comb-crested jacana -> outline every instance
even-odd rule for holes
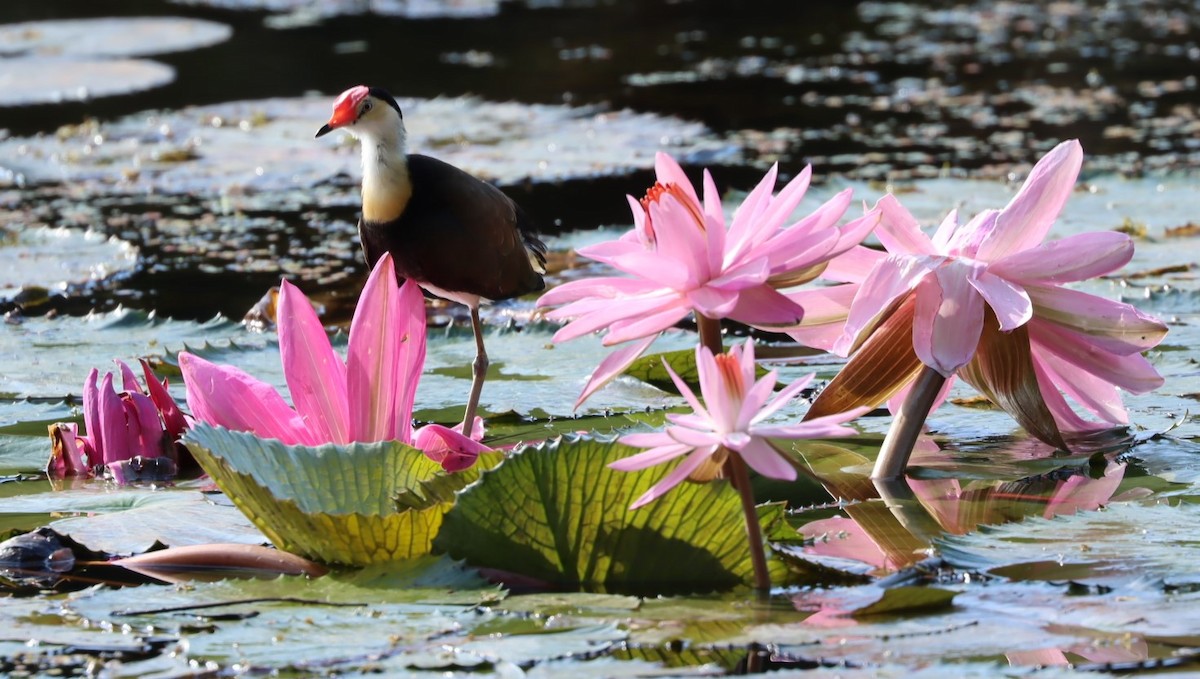
[[[544,289],[545,245],[533,235],[530,220],[516,203],[496,187],[446,163],[430,157],[406,152],[406,133],[401,110],[394,98],[383,89],[357,86],[344,91],[334,103],[332,117],[316,134],[317,138],[336,129],[344,129],[360,140],[362,151],[362,213],[358,228],[368,268],[373,267],[386,251],[391,253],[399,279],[410,278],[434,295],[462,303],[469,308],[476,347],[471,390],[463,419],[463,433],[470,435],[488,364],[479,313],[480,303],[515,297]]]

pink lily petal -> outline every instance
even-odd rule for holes
[[[915,258],[889,256],[879,262],[859,287],[842,335],[834,346],[834,352],[845,356],[858,347],[891,310],[895,303],[916,287],[921,280],[943,261],[941,257]]]
[[[1029,281],[1049,285],[1085,280],[1108,274],[1124,266],[1133,257],[1134,245],[1132,240],[1126,233],[1106,232],[1079,234],[1029,248],[1006,257],[989,265],[989,271],[1001,277],[1016,281]]]
[[[554,342],[560,342],[586,335],[609,326],[628,317],[638,318],[646,315],[659,313],[666,309],[679,309],[679,319],[687,315],[689,309],[684,306],[676,295],[668,293],[651,297],[625,299],[618,303],[610,302],[602,308],[580,317],[557,331],[552,338]],[[669,327],[674,323],[664,324],[660,330]]]
[[[950,244],[958,230],[958,209],[952,209],[946,216],[935,231],[934,235],[931,241],[936,252],[946,252],[950,249]]]
[[[1035,354],[1032,358],[1038,384],[1042,399],[1052,415],[1060,431],[1069,432],[1084,432],[1097,429],[1099,425],[1080,417],[1068,403],[1058,388],[1057,383],[1061,377],[1048,368],[1043,358]]]
[[[372,442],[394,437],[397,413],[396,403],[401,375],[400,352],[408,328],[397,328],[401,314],[394,267],[390,254],[385,254],[374,267],[360,296],[351,324],[346,361],[347,396],[350,407],[350,440]]]
[[[84,457],[84,446],[87,442],[78,436],[78,426],[74,423],[57,423],[49,426],[49,431],[52,443],[52,453],[46,468],[47,475],[52,478],[59,479],[71,476],[90,476],[90,469]]]
[[[721,275],[711,279],[708,283],[708,287],[715,287],[739,290],[759,285],[766,281],[770,274],[770,267],[767,259],[764,257],[742,262],[727,268]]]
[[[1049,352],[1044,350],[1037,353],[1039,361],[1054,387],[1064,392],[1076,402],[1103,420],[1114,424],[1125,425],[1129,423],[1128,414],[1124,406],[1118,389],[1111,382],[1087,372]]]
[[[994,261],[1035,246],[1042,242],[1072,192],[1082,164],[1083,154],[1081,145],[1075,139],[1060,144],[1039,160],[1015,197],[1001,212],[995,228],[979,249],[979,256],[986,261]]]
[[[688,261],[666,256],[658,252],[636,251],[614,258],[612,265],[619,270],[665,287],[678,290],[691,288],[700,281],[696,271],[691,268]]]
[[[858,432],[843,424],[871,411],[870,407],[862,406],[843,412],[806,419],[798,424],[774,427],[755,427],[755,433],[767,438],[825,438],[855,436]]]
[[[724,437],[709,430],[699,430],[676,426],[667,428],[666,432],[676,443],[693,448],[697,448],[720,445],[723,441]]]
[[[122,390],[131,393],[141,393],[142,389],[135,374],[126,363],[120,360],[113,361],[117,364],[122,376]]]
[[[750,424],[756,424],[769,418],[790,402],[805,388],[811,383],[815,376],[814,374],[808,374],[797,379],[780,391],[765,407],[761,408],[750,422]],[[772,380],[772,389],[775,384]]]
[[[770,444],[765,439],[754,438],[737,452],[752,469],[762,475],[771,478],[793,481],[797,478],[796,468]]]
[[[1009,331],[1028,322],[1033,314],[1032,302],[1023,288],[986,270],[968,281],[992,309],[1000,323],[1000,328],[1005,331]]]
[[[953,259],[935,270],[934,276],[923,279],[917,288],[913,336],[914,348],[921,361],[944,376],[948,376],[970,361],[976,350],[983,324],[983,300],[970,284],[969,279],[973,266]]]
[[[148,393],[162,417],[165,429],[170,441],[174,442],[179,439],[188,427],[186,420],[173,397],[169,393],[167,379],[159,382],[146,359],[141,359],[141,364]]]
[[[1111,384],[1136,394],[1147,393],[1163,385],[1163,379],[1149,362],[1139,354],[1115,355],[1089,337],[1081,335],[1067,328],[1035,318],[1029,325],[1031,341],[1036,343],[1040,351],[1054,355],[1075,366]]]
[[[105,464],[109,462],[127,458],[131,455],[128,451],[127,438],[127,428],[125,406],[114,389],[112,373],[105,373],[98,390],[99,400],[98,404],[99,432],[93,435],[93,444],[99,458],[95,464]]]
[[[843,284],[834,286],[788,293],[787,297],[803,309],[804,313],[799,325],[781,329],[792,338],[803,345],[831,352],[837,340],[841,337],[852,302],[859,288],[857,284]]]
[[[653,335],[655,336],[672,327],[688,315],[691,311],[685,300],[672,300],[660,310],[644,316],[631,322],[621,322],[613,325],[602,341],[603,345],[608,346]]]
[[[707,229],[698,229],[691,211],[670,194],[665,194],[649,204],[650,217],[655,226],[657,238],[657,253],[652,253],[642,250],[640,254],[660,256],[664,253],[684,263],[689,275],[701,280],[710,278],[708,255]],[[632,254],[617,259],[615,263],[627,261],[636,255]],[[637,269],[630,272],[647,276],[647,272]],[[661,279],[664,284],[673,285],[673,279]]]
[[[726,317],[755,327],[780,328],[794,326],[807,317],[808,309],[794,298],[783,294],[767,286],[759,286],[738,291],[737,304],[728,312]]]
[[[1070,289],[1029,284],[1026,289],[1034,305],[1035,318],[1057,326],[1095,347],[1118,354],[1131,354],[1147,350],[1157,345],[1167,333],[1167,327],[1157,319],[1141,312],[1131,305]]]
[[[341,444],[351,441],[346,371],[345,365],[333,350],[326,332],[309,300],[292,284],[285,280],[281,283],[278,301],[278,317],[280,353],[289,390],[297,412],[319,441]]]
[[[877,228],[882,219],[882,213],[877,210],[872,210],[861,217],[850,221],[837,229],[838,241],[830,253],[832,257],[839,258],[856,248],[861,247],[860,243]]]
[[[861,245],[856,245],[830,260],[821,275],[822,279],[834,283],[862,283],[878,263],[887,257],[887,253],[871,249]]]
[[[400,336],[399,362],[400,374],[400,391],[396,399],[396,406],[394,439],[408,440],[412,431],[412,416],[418,384],[422,374],[426,355],[426,320],[424,296],[418,284],[410,279],[400,286],[398,305],[401,314],[397,321],[397,331]],[[483,436],[482,421],[477,419],[470,433],[470,438],[479,439]]]
[[[769,224],[783,224],[796,209],[804,197],[810,184],[813,170],[811,165],[807,165],[776,194],[762,218],[763,222]],[[825,228],[836,222],[844,212],[846,208],[836,209],[841,204],[845,193],[845,204],[848,208],[851,190],[847,189],[828,201],[814,212],[814,216],[806,218],[791,226],[789,230],[793,229],[805,222],[812,221],[824,225],[816,228]],[[830,217],[832,221],[826,222]]]
[[[413,445],[423,451],[427,457],[440,464],[446,472],[456,472],[469,468],[476,462],[480,454],[491,451],[488,447],[471,439],[452,429],[436,424],[431,424],[417,430],[413,436]]]
[[[719,318],[728,317],[739,301],[739,295],[737,291],[724,289],[711,285],[691,290],[686,297],[695,311],[711,318]]]
[[[641,496],[630,506],[631,510],[639,508],[661,496],[680,483],[710,458],[715,451],[715,447],[711,450],[695,450],[681,462],[663,479]]]
[[[874,234],[891,254],[921,254],[932,255],[936,252],[928,236],[922,232],[916,219],[899,202],[892,193],[880,198],[875,207],[881,212],[881,218]]]
[[[654,446],[640,453],[607,464],[609,468],[620,471],[636,471],[660,464],[685,454],[692,450],[691,446],[677,444],[664,433],[651,434],[629,435],[621,438],[620,443],[637,447]]]
[[[614,351],[607,356],[592,373],[572,408],[578,409],[580,405],[596,391],[627,370],[630,365],[645,352],[658,336],[654,334]]]
[[[248,431],[265,438],[275,438],[286,444],[317,445],[321,443],[309,430],[302,419],[287,404],[274,388],[234,367],[217,365],[187,352],[179,352],[179,364],[187,386],[187,403],[194,417],[207,423],[238,431]]]
[[[637,279],[614,277],[598,277],[567,282],[552,289],[541,296],[537,303],[537,307],[553,306],[585,299],[593,296],[607,298],[641,294],[649,290],[659,289],[656,285]],[[563,318],[570,315],[557,312],[549,312]]]
[[[736,210],[733,221],[730,225],[727,240],[730,256],[735,261],[771,236],[776,229],[763,229],[759,217],[769,206],[778,171],[778,165],[774,164]]]
[[[664,358],[663,364],[680,395],[685,399],[689,406],[693,409],[694,413],[705,420],[711,419],[711,417],[705,408],[689,386],[670,366]],[[667,416],[674,422],[679,422],[683,418]],[[697,352],[697,361],[699,361],[699,352]],[[692,426],[686,424],[683,426]]]
[[[703,172],[703,189],[704,193],[703,202],[703,207],[707,222],[717,224],[721,227],[722,231],[727,231],[724,211],[719,192],[712,176],[707,167]]]
[[[101,429],[99,405],[99,371],[93,367],[89,372],[85,379],[82,396],[84,425],[87,435],[92,442],[92,446],[98,453],[101,443]],[[101,464],[99,456],[92,464]]]
[[[123,392],[120,396],[125,405],[126,417],[127,440],[129,444],[128,456],[123,459],[137,455],[151,458],[160,456],[164,452],[163,439],[163,429],[158,412],[150,398],[140,393]]]
[[[667,153],[659,151],[655,156],[655,170],[657,181],[665,185],[672,184],[680,188],[692,201],[696,206],[700,206],[700,201],[689,179],[676,160]]]
[[[1000,212],[996,210],[988,210],[978,214],[962,227],[957,229],[950,235],[945,247],[942,252],[950,256],[987,261],[978,252],[981,246],[995,229]]]

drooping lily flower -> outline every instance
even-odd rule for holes
[[[1098,426],[1075,413],[1063,394],[1106,423],[1125,424],[1128,420],[1119,391],[1143,393],[1161,386],[1163,379],[1141,353],[1159,344],[1167,330],[1163,323],[1129,305],[1067,288],[1063,285],[1116,271],[1133,257],[1133,242],[1127,235],[1114,232],[1089,233],[1043,242],[1073,189],[1082,161],[1082,150],[1077,140],[1060,144],[1036,164],[1023,186],[1004,209],[983,212],[961,227],[952,211],[931,239],[921,232],[917,222],[892,194],[877,202],[883,217],[876,234],[888,253],[878,257],[855,291],[844,330],[833,349],[854,355],[809,411],[815,416],[857,406],[874,406],[896,396],[892,408],[921,374],[922,391],[945,389],[956,374],[1008,412],[1031,434],[1050,445],[1065,447],[1064,432],[1084,432]]]
[[[122,391],[115,390],[113,373],[107,373],[101,379],[98,370],[92,369],[86,378],[83,391],[83,406],[86,435],[79,435],[76,424],[59,423],[49,426],[53,449],[46,471],[51,477],[90,476],[103,467],[120,483],[146,473],[157,479],[173,477],[186,450],[175,443],[187,427],[187,422],[167,390],[167,382],[158,382],[147,361],[141,360],[146,388],[142,389],[135,374],[123,361],[116,361],[122,376]]]
[[[706,169],[704,176],[704,195],[702,201],[678,164],[666,153],[656,155],[657,182],[640,202],[629,196],[635,227],[620,238],[579,249],[579,254],[617,269],[623,276],[598,277],[569,282],[544,294],[537,303],[542,307],[565,305],[546,314],[553,320],[574,319],[554,335],[557,343],[604,329],[604,345],[630,344],[609,355],[593,373],[575,406],[622,372],[648,348],[658,335],[693,313],[712,319],[727,318],[759,328],[785,331],[802,320],[806,309],[779,290],[796,286],[817,277],[827,262],[859,243],[879,221],[875,211],[840,227],[836,226],[850,203],[850,190],[842,191],[811,214],[788,226],[789,218],[805,194],[812,174],[808,166],[773,197],[778,168],[772,167],[727,223],[716,186]]]
[[[386,255],[375,266],[360,297],[351,325],[346,360],[336,354],[310,301],[293,285],[283,280],[279,297],[278,326],[281,360],[294,408],[273,387],[235,367],[215,364],[184,351],[178,357],[187,388],[187,401],[195,419],[295,445],[313,445],[396,440],[419,446],[450,472],[469,467],[486,447],[456,430],[431,424],[413,433],[411,420],[415,394],[425,358],[425,315],[422,292],[411,280],[398,287],[392,260]],[[483,429],[477,425],[471,436],[481,438]]]
[[[621,471],[639,470],[686,455],[670,473],[634,502],[631,509],[640,507],[663,495],[686,478],[702,481],[718,478],[728,455],[737,454],[754,470],[765,476],[792,481],[797,477],[796,467],[770,442],[769,438],[811,438],[854,435],[855,430],[841,425],[862,413],[862,409],[823,417],[792,425],[774,425],[764,422],[785,406],[811,382],[812,374],[798,379],[772,398],[778,373],[772,371],[755,382],[754,342],[748,339],[743,345],[735,346],[727,353],[715,355],[703,345],[697,347],[696,356],[702,400],[698,399],[686,383],[664,362],[673,381],[693,410],[691,415],[667,415],[672,424],[664,432],[628,434],[620,439],[620,443],[650,449],[609,465]]]

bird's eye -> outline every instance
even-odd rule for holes
[[[366,113],[371,110],[373,105],[371,101],[368,100],[363,104],[360,115]]]

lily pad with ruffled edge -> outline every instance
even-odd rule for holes
[[[579,438],[558,440],[518,452],[460,492],[435,541],[436,548],[474,565],[531,577],[559,587],[642,593],[672,591],[706,591],[726,589],[751,581],[752,574],[739,495],[728,483],[680,484],[658,500],[632,511],[628,506],[662,477],[664,469],[656,468],[631,473],[612,470],[606,465],[640,451],[613,441]],[[760,506],[760,520],[767,535],[783,517],[782,505]],[[772,559],[773,582],[783,582],[784,566]]]
[[[394,499],[404,493],[421,492],[421,485],[442,473],[441,468],[419,450],[399,442],[361,443],[312,447],[286,445],[279,441],[198,423],[182,439],[204,469],[242,512],[279,548],[323,563],[358,566],[401,560],[427,554],[450,503],[436,501],[421,509],[399,508]]]

